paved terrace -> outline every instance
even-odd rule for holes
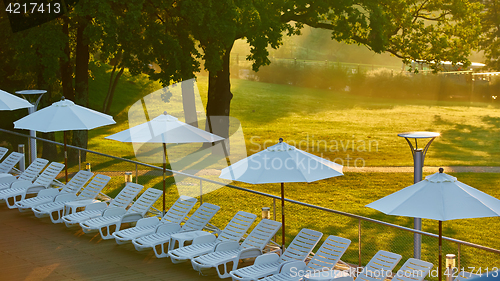
[[[0,279],[13,281],[20,280],[121,280],[180,280],[184,281],[197,280],[209,281],[220,280],[217,276],[199,276],[197,272],[192,269],[190,263],[172,265],[169,259],[157,259],[152,251],[137,252],[132,245],[117,245],[114,240],[102,240],[99,234],[85,234],[78,228],[69,229],[63,224],[53,224],[49,218],[38,219],[31,212],[21,213],[16,210],[9,210],[4,204],[0,204]]]

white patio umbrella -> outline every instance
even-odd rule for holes
[[[343,166],[306,152],[296,148],[286,143],[280,137],[279,143],[237,162],[221,171],[220,178],[254,184],[281,183],[282,226],[282,246],[284,250],[285,241],[284,182],[313,182],[319,180],[343,175],[342,170]]]
[[[7,92],[2,90],[0,90],[0,110],[8,110],[10,111],[18,109],[25,108],[33,107],[33,105],[26,100],[18,97]]]
[[[210,142],[215,142],[223,140],[225,139],[219,136],[195,127],[180,121],[176,117],[169,115],[165,112],[152,120],[147,122],[109,136],[105,137],[107,139],[116,140],[121,142],[142,143],[162,143],[163,145],[163,213],[165,213],[165,191],[166,187],[165,183],[166,163],[166,143],[187,143]]]
[[[442,222],[448,220],[500,216],[500,200],[465,184],[460,182],[454,177],[444,173],[441,167],[438,173],[428,176],[422,181],[387,196],[371,203],[366,206],[380,211],[388,215],[392,215],[423,218],[437,220],[439,221],[439,280],[441,280],[442,275]]]
[[[42,109],[14,122],[14,128],[32,130],[46,132],[64,131],[64,146],[65,168],[65,174],[66,182],[68,181],[67,162],[67,152],[66,131],[73,130],[88,130],[99,127],[116,123],[112,116],[75,104],[71,100],[66,100],[63,96],[62,100]]]

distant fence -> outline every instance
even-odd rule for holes
[[[353,242],[341,260],[350,264],[361,266],[367,263],[376,252],[382,249],[403,255],[403,261],[413,256],[413,234],[417,233],[422,235],[422,259],[433,263],[436,269],[438,262],[438,235],[361,216],[285,198],[287,204],[286,208],[287,224],[287,242],[291,241],[301,228],[310,228],[323,232],[326,238],[329,234],[349,238]],[[209,202],[221,206],[221,212],[212,220],[213,224],[222,228],[238,210],[243,210],[260,214],[262,207],[272,206],[272,218],[276,219],[281,216],[281,211],[276,206],[281,198],[274,195],[183,173],[178,171],[168,170],[169,174],[176,173],[193,179],[193,183],[200,191],[199,202]],[[112,175],[111,184],[119,187],[123,187],[125,173],[132,171],[134,177],[134,181],[146,187],[153,187],[161,189],[162,171],[160,167],[69,145],[68,149],[89,153],[87,158],[94,172]],[[443,237],[443,254],[455,254],[457,258],[457,267],[476,273],[479,268],[492,270],[500,265],[500,250],[476,244],[447,237]],[[167,198],[168,205],[175,201],[178,195],[173,177],[168,176],[169,186]],[[209,185],[218,185],[223,187],[207,194],[202,195],[203,187]],[[80,163],[69,168],[72,173],[84,168],[86,163]],[[109,196],[114,197],[120,189],[111,187],[106,190]],[[6,130],[0,128],[1,132],[28,138],[30,136]],[[38,141],[53,143],[59,146],[64,144],[36,137]],[[281,242],[280,233],[275,238]],[[426,279],[437,280],[435,276]],[[155,206],[159,209],[159,201]],[[496,230],[491,230],[497,235]]]

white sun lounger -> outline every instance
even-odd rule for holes
[[[32,184],[30,181],[17,181],[12,184],[10,189],[0,190],[0,200],[4,200],[9,208],[16,208],[15,203],[19,201],[24,200],[27,194],[38,194],[39,190],[47,189],[50,185],[54,183],[56,176],[61,172],[64,167],[64,164],[52,162],[37,178]]]
[[[356,280],[369,281],[384,281],[387,277],[391,277],[394,273],[392,271],[401,259],[401,255],[381,250],[380,249],[364,268],[357,268],[358,274]],[[334,279],[340,281],[353,281],[354,270],[348,273],[348,272],[336,270],[332,270],[328,271],[322,271],[321,273],[315,272],[310,272],[304,276],[304,280],[313,281],[329,281]],[[295,264],[295,268],[292,267],[296,272],[287,272],[284,265],[279,275],[285,275],[285,277],[293,277],[293,275],[302,275],[297,273],[300,268],[300,264]],[[296,280],[294,279],[269,279],[265,278],[266,281],[275,280]]]
[[[140,219],[143,218],[158,198],[162,195],[162,191],[154,188],[148,188],[127,211],[125,208],[106,208],[103,212],[101,217],[88,220],[81,223],[79,223],[85,233],[95,232],[94,231],[99,229],[102,239],[113,239],[112,233],[120,230],[121,224],[126,223],[136,222]]]
[[[20,171],[16,169],[15,170],[15,165],[19,163],[23,158],[24,160],[24,154],[17,152],[13,152],[10,154],[0,163],[0,174],[18,173],[19,175]]]
[[[12,183],[16,181],[22,181],[20,180],[26,181],[33,182],[43,169],[47,165],[49,161],[42,158],[38,158],[29,165],[27,169],[18,176],[17,177],[11,174],[4,174],[0,175],[0,190],[6,189],[10,188]]]
[[[136,226],[122,230],[113,232],[113,236],[118,244],[123,244],[131,242],[132,240],[136,238],[154,233],[157,226],[163,223],[167,223],[180,224],[195,205],[198,199],[186,196],[180,196],[172,206],[163,217],[161,220],[156,217],[145,218],[138,220]]]
[[[89,204],[93,203],[96,197],[110,180],[111,177],[101,174],[97,174],[87,186],[83,187],[77,196],[76,193],[63,193],[55,196],[52,202],[47,203],[35,206],[32,209],[36,217],[44,217],[50,215],[51,221],[54,223],[61,223],[64,210],[65,210],[65,203],[77,201],[82,203]]]
[[[126,208],[143,188],[144,186],[130,182],[129,181],[116,197],[108,202],[99,202],[90,204],[85,207],[85,210],[63,216],[62,219],[67,227],[79,226],[80,223],[94,218],[100,217],[106,208]]]
[[[76,194],[88,181],[93,175],[94,173],[83,170],[81,170],[74,176],[71,179],[67,184],[63,185],[60,191],[56,188],[52,188],[44,189],[38,192],[37,196],[30,198],[24,199],[15,203],[15,205],[21,213],[28,210],[32,210],[32,208],[42,204],[48,203],[53,201],[56,196],[60,194]]]
[[[423,281],[425,277],[429,274],[431,269],[432,269],[433,265],[432,263],[417,259],[409,258],[398,271],[392,280],[397,281]]]
[[[238,211],[220,234],[217,237],[213,234],[209,234],[195,238],[191,245],[171,250],[168,253],[173,263],[180,263],[208,253],[213,252],[216,245],[222,242],[231,241],[239,242],[240,240],[255,220],[257,216],[248,212]]]
[[[280,266],[284,263],[294,261],[305,261],[311,252],[322,237],[323,235],[321,232],[304,228],[296,236],[281,256],[273,253],[262,255],[257,257],[253,265],[241,268],[230,272],[231,277],[235,280],[242,280],[246,281],[259,279],[279,272]]]
[[[1,159],[7,154],[8,150],[8,149],[4,147],[0,147],[0,159]]]
[[[154,231],[154,233],[134,239],[132,241],[137,251],[141,251],[153,248],[156,256],[160,258],[168,256],[168,247],[170,240],[172,234],[180,232],[202,230],[219,210],[221,207],[208,203],[203,203],[201,207],[197,209],[184,225],[181,228],[180,224],[176,224],[168,223],[159,225]]]
[[[279,229],[281,227],[281,223],[273,220],[263,219],[259,223],[248,236],[241,245],[237,242],[233,241],[220,243],[215,247],[214,252],[197,257],[191,260],[193,268],[201,273],[206,269],[215,268],[220,278],[226,278],[230,277],[229,272],[237,269],[239,259],[256,257],[261,255],[264,248]]]
[[[349,239],[336,236],[330,235],[323,243],[314,256],[307,264],[303,261],[294,261],[282,264],[279,271],[279,273],[260,280],[293,281],[298,281],[304,276],[313,277],[317,275],[322,277],[325,273],[325,269],[329,270],[333,269],[347,249],[351,242]],[[337,275],[340,277],[349,275],[347,274],[349,273],[341,272]]]

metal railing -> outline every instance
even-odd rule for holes
[[[384,248],[401,254],[408,259],[413,253],[413,234],[417,233],[423,236],[424,244],[428,247],[423,250],[422,259],[432,262],[437,266],[437,244],[438,234],[415,230],[411,228],[358,215],[344,212],[308,203],[285,198],[285,201],[293,205],[287,208],[287,216],[291,216],[303,227],[315,228],[325,233],[343,236],[352,240],[350,252],[346,252],[344,256],[350,263],[361,266],[369,260],[379,248]],[[276,207],[276,200],[281,200],[281,197],[263,192],[224,183],[174,170],[166,169],[170,173],[180,175],[198,180],[200,187],[200,203],[209,202],[216,204],[225,204],[224,208],[236,211],[240,210],[242,206],[233,203],[228,198],[245,198],[246,206],[272,204],[274,220],[279,211]],[[470,268],[487,267],[491,268],[500,264],[500,250],[470,242],[443,236],[444,254],[452,252],[456,254],[458,260],[457,269],[465,264],[474,266],[465,267],[465,271],[471,271]],[[82,151],[122,162],[130,163],[135,169],[136,184],[140,176],[145,176],[148,172],[140,174],[141,169],[146,169],[162,171],[161,167],[73,146],[67,145],[68,149],[76,149],[81,153]],[[224,186],[223,191],[217,190],[215,195],[207,194],[203,195],[203,183],[214,184]],[[12,134],[23,137],[29,138],[30,136],[0,128],[1,132]],[[61,143],[36,137],[37,140],[63,146]],[[464,246],[469,248],[464,261]],[[357,246],[355,251],[351,248],[355,245]],[[80,162],[77,169],[81,169]],[[320,222],[327,222],[323,226]],[[272,198],[272,202],[266,201]],[[315,222],[311,227],[311,221]]]

